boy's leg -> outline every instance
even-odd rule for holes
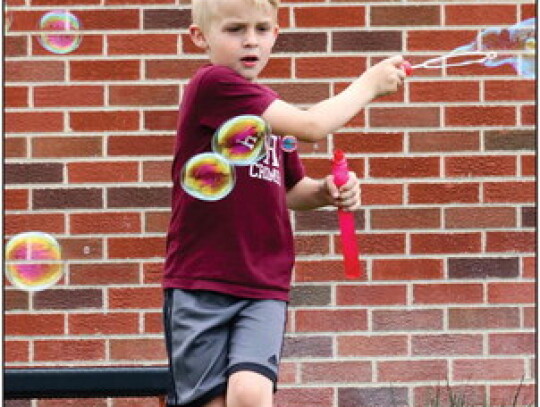
[[[269,379],[261,374],[249,371],[240,371],[231,375],[229,379],[228,386],[226,407],[272,407],[273,401],[273,391],[274,383]]]
[[[272,300],[247,300],[247,304],[236,317],[231,335],[229,357],[229,376],[227,392],[227,407],[272,407],[273,395],[278,378],[278,368],[284,336],[287,306],[285,302]]]

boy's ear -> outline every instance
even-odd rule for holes
[[[192,24],[189,28],[189,33],[192,40],[195,45],[200,48],[206,50],[208,46],[205,36],[202,30],[198,25],[194,24]]]

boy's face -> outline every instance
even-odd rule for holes
[[[226,66],[231,68],[248,80],[254,80],[266,65],[278,33],[276,10],[269,4],[259,7],[254,6],[244,0],[212,0],[211,5],[211,19],[204,31],[197,25],[190,26],[190,33],[193,40],[196,45],[207,50],[210,60],[213,64]]]

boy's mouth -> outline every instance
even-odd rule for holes
[[[241,62],[246,66],[253,66],[258,62],[259,58],[255,56],[246,56],[241,58]]]

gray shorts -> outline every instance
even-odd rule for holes
[[[164,306],[164,323],[165,337],[171,375],[167,400],[168,406],[201,406],[226,392],[228,377],[238,371],[253,371],[263,375],[276,383],[285,327],[287,305],[285,301],[245,299],[214,292],[176,289],[166,289],[165,293]]]

